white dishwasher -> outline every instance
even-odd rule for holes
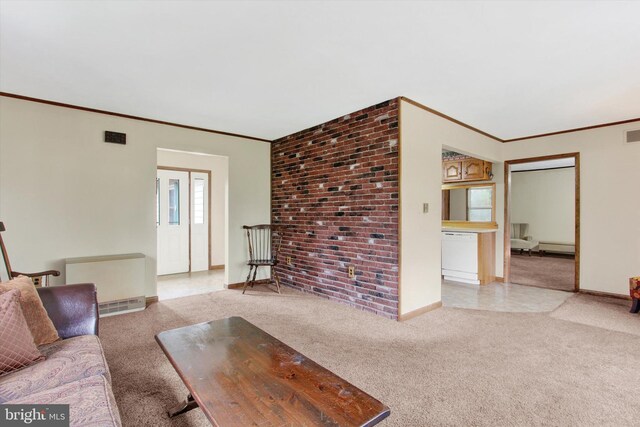
[[[442,274],[446,280],[456,281],[473,284],[480,284],[478,273],[478,237],[477,233],[471,232],[458,232],[442,231]]]

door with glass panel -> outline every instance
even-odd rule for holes
[[[189,172],[158,169],[157,173],[156,188],[156,202],[157,210],[156,214],[157,234],[157,274],[161,275],[181,273],[190,271],[189,240]]]
[[[191,272],[208,270],[210,265],[209,258],[209,237],[210,233],[209,222],[209,174],[201,172],[191,172]]]

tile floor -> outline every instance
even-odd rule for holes
[[[442,281],[442,298],[443,306],[472,309],[506,312],[547,312],[552,311],[561,305],[568,298],[575,294],[569,292],[546,289],[507,283],[494,283],[482,286],[446,281]]]
[[[200,294],[221,290],[225,289],[224,284],[224,270],[212,270],[199,272],[170,275],[158,276],[157,281],[157,287],[158,297],[160,301],[170,299]]]
[[[444,306],[461,308],[507,312],[548,312],[554,310],[574,293],[513,284],[494,283],[483,286],[472,285],[447,281],[442,281],[442,301]],[[225,289],[224,284],[224,270],[213,270],[200,272],[161,276],[157,280],[159,301],[212,292]]]

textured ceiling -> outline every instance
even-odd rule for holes
[[[269,139],[280,137],[392,97],[403,95],[489,133],[505,139],[640,117],[640,34],[638,30],[639,2],[324,2],[118,1],[0,1],[0,91]]]

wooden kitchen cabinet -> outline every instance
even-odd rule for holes
[[[462,168],[462,172],[463,180],[470,180],[483,179],[485,175],[484,172],[484,161],[477,159],[468,159],[463,161]]]
[[[490,180],[492,177],[492,163],[473,158],[469,158],[462,160],[453,160],[443,161],[443,182],[455,182],[478,181]]]
[[[443,182],[458,182],[462,180],[462,161],[447,161],[443,162]]]

